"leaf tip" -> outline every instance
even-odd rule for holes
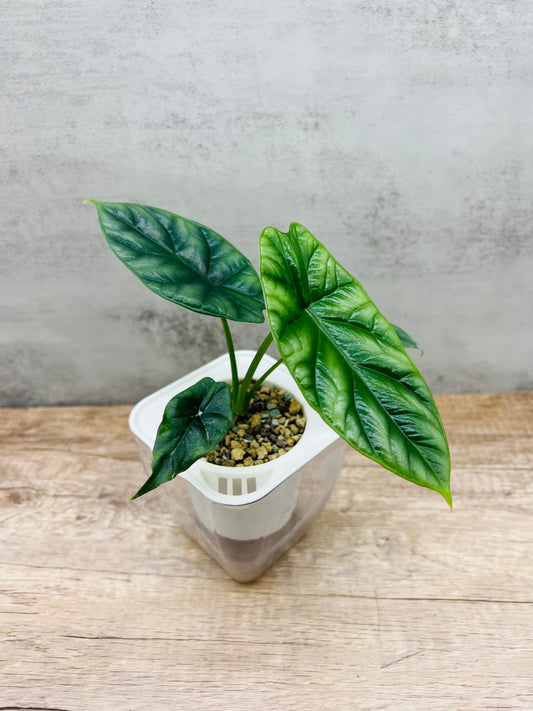
[[[150,477],[140,488],[132,497],[128,499],[128,503],[138,498],[152,490],[158,485],[154,486],[152,482],[152,477]]]
[[[450,511],[453,511],[453,503],[450,488],[446,489],[444,489],[438,492],[443,496],[443,497],[449,506],[450,507]]]

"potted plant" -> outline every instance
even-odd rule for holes
[[[161,209],[136,204],[93,201],[103,232],[114,254],[149,288],[162,297],[204,315],[221,318],[229,353],[144,399],[133,409],[130,421],[148,477],[133,499],[175,479],[173,485],[163,488],[185,529],[236,579],[246,581],[258,576],[307,529],[322,508],[338,476],[346,443],[399,476],[440,493],[451,506],[449,451],[444,428],[429,388],[404,348],[419,348],[414,340],[380,313],[359,282],[347,272],[306,228],[293,222],[286,234],[270,226],[261,233],[259,276],[246,256],[210,228]],[[263,323],[266,310],[270,329],[257,352],[235,351],[228,321]],[[273,341],[281,357],[276,361],[265,354]]]

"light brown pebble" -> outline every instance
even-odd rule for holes
[[[291,398],[291,400],[289,406],[289,414],[293,415],[299,413],[301,410],[301,405],[295,398]]]
[[[224,466],[231,467],[229,466],[234,467],[236,462],[230,459],[229,459],[224,461],[223,460],[222,465]]]
[[[246,431],[244,429],[240,428],[239,429],[237,433],[238,437],[239,437],[243,438],[246,433]]]
[[[249,456],[243,460],[243,463],[245,467],[250,466],[252,466],[254,462],[253,463],[253,459]]]
[[[271,461],[277,458],[278,457],[278,453],[273,453],[268,456],[268,459]]]
[[[301,428],[305,427],[306,421],[306,417],[302,416],[303,417],[297,417],[295,421],[296,425]]]
[[[251,416],[250,421],[250,426],[252,430],[253,430],[257,428],[261,425],[261,416],[259,413],[255,413]]]
[[[260,393],[267,394],[271,393],[270,392],[270,388],[267,386],[262,386],[260,389]]]
[[[299,429],[295,424],[291,424],[290,426],[290,430],[294,433],[292,434],[298,434],[299,430]]]
[[[265,458],[267,455],[267,451],[264,446],[260,446],[257,450],[257,459],[261,460]]]
[[[235,461],[240,461],[244,459],[245,453],[243,449],[239,448],[236,448],[231,450],[231,458]]]

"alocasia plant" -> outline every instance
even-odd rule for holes
[[[151,290],[166,299],[203,314],[221,318],[232,368],[232,385],[206,378],[168,401],[153,450],[152,474],[133,499],[174,478],[211,450],[229,431],[236,416],[246,413],[254,393],[277,365],[284,362],[310,406],[352,447],[403,478],[436,491],[451,505],[449,451],[445,431],[429,388],[404,348],[420,348],[404,330],[389,323],[369,298],[359,281],[349,274],[304,226],[292,223],[287,234],[268,226],[260,236],[260,276],[246,257],[216,232],[198,223],[156,208],[136,204],[90,201],[96,206],[101,226],[108,243],[120,260]],[[239,382],[233,344],[228,321],[263,323],[265,309],[270,329],[243,379]],[[260,378],[254,381],[255,370],[273,340],[282,358]]]

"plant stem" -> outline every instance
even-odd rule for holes
[[[245,414],[247,409],[246,403],[248,390],[250,386],[253,376],[262,358],[273,340],[273,335],[269,332],[263,341],[256,353],[244,377],[239,389],[239,393],[235,405],[235,412],[238,414]]]
[[[273,364],[261,377],[257,379],[247,395],[245,401],[245,410],[247,411],[254,394],[259,388],[270,374],[284,361],[281,357],[280,359]]]
[[[230,359],[232,378],[232,408],[234,412],[239,394],[239,381],[236,360],[232,337],[227,320],[223,317],[221,317],[223,327]]]

